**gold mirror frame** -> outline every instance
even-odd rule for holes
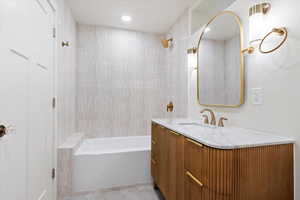
[[[233,16],[240,28],[240,58],[241,56],[240,63],[240,100],[239,104],[235,105],[231,105],[213,104],[201,104],[200,100],[199,83],[200,85],[199,74],[200,70],[199,61],[199,52],[198,50],[197,53],[197,100],[200,106],[215,107],[220,107],[235,108],[239,107],[244,104],[245,100],[245,76],[244,57],[243,49],[244,39],[244,32],[240,17],[233,12],[231,11],[222,11],[211,19],[203,28],[200,38],[198,42],[197,49],[199,50],[200,44],[203,37],[205,33],[205,29],[217,18],[223,15],[229,14],[229,15]]]

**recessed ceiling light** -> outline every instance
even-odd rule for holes
[[[125,15],[124,15],[121,17],[122,21],[126,22],[130,22],[132,20],[131,16]]]

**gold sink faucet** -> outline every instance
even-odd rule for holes
[[[209,124],[209,119],[207,115],[203,115],[204,120],[204,124]]]
[[[199,113],[203,114],[205,112],[209,112],[211,116],[211,120],[210,125],[212,125],[216,126],[216,120],[214,112],[210,109],[204,109]],[[206,121],[207,123],[207,120]]]

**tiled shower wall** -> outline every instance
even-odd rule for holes
[[[175,117],[183,118],[187,117],[188,109],[188,69],[187,50],[189,46],[189,33],[188,12],[186,11],[176,22],[171,28],[167,34],[167,38],[173,38],[173,47],[167,50],[166,61],[166,65],[168,73],[167,75],[168,85],[168,91],[166,94],[167,98],[172,100],[174,102],[176,115]]]
[[[150,133],[151,118],[161,118],[167,116],[166,109],[166,104],[170,101],[174,101],[176,111],[175,115],[179,117],[184,117],[186,112],[187,90],[182,87],[183,84],[187,85],[187,80],[182,78],[184,65],[175,62],[173,63],[168,62],[169,52],[176,52],[175,48],[171,50],[163,49],[160,43],[160,36],[152,34],[124,30],[105,27],[84,25],[77,25],[78,46],[77,51],[78,58],[77,81],[77,130],[86,133],[88,137],[105,137],[149,135]],[[174,93],[179,93],[179,95],[174,95]]]

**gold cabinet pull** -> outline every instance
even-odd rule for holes
[[[169,132],[177,136],[180,136],[180,134],[176,132],[169,130]]]
[[[190,178],[197,184],[201,187],[203,187],[203,183],[200,182],[202,181],[200,181],[188,171],[186,171],[186,175]]]
[[[196,142],[193,140],[187,138],[186,140],[189,142],[194,144],[200,147],[203,147],[203,145],[197,142]]]
[[[153,159],[151,159],[152,164],[155,165],[157,164],[155,160]]]
[[[156,145],[156,143],[153,139],[151,143],[154,145]]]

